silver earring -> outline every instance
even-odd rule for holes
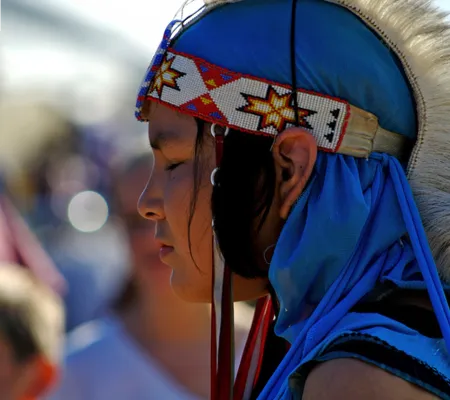
[[[268,246],[263,253],[263,257],[265,262],[266,262],[267,265],[270,265],[270,261],[267,260],[267,253],[268,251],[276,246],[276,244],[271,244],[273,245]]]

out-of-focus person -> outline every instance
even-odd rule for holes
[[[195,400],[208,398],[209,392],[210,357],[209,353],[210,329],[210,305],[186,303],[175,296],[169,284],[171,270],[159,260],[159,247],[154,238],[155,232],[154,224],[141,218],[137,212],[136,206],[142,185],[147,178],[151,162],[149,155],[134,157],[116,174],[114,196],[112,208],[124,223],[129,242],[131,267],[129,280],[107,316],[81,326],[69,335],[64,371],[61,383],[51,396],[51,400]],[[237,365],[242,353],[248,331],[245,321],[251,322],[251,315],[236,329]]]
[[[0,104],[0,119],[2,123],[2,132],[0,136],[0,203],[3,185],[5,192],[11,200],[7,205],[0,204],[0,212],[10,214],[11,206],[18,211],[55,265],[52,273],[45,271],[49,279],[56,275],[66,281],[63,296],[66,314],[66,330],[71,331],[78,325],[98,317],[111,301],[123,279],[125,263],[118,258],[120,238],[116,238],[114,226],[109,221],[105,205],[109,197],[110,182],[109,165],[115,155],[114,139],[103,134],[105,127],[77,123],[71,114],[44,101],[15,96]],[[21,231],[19,240],[14,241],[21,247],[20,252],[26,254],[30,253],[34,265],[44,274],[44,268],[29,244],[30,240],[23,240]],[[3,219],[0,215],[0,260],[4,259],[2,249],[4,244],[10,248],[8,237],[11,228],[7,227],[6,240],[2,236]],[[8,262],[15,258],[14,254],[7,258]],[[106,212],[106,221],[101,220]],[[84,230],[87,226],[89,233]],[[24,260],[27,265],[31,262]]]
[[[42,247],[40,243],[26,222],[22,217],[11,201],[4,192],[2,186],[2,180],[0,175],[0,263],[18,264],[29,269],[34,276],[54,291],[60,295],[64,294],[67,288],[64,278],[57,269],[53,262]]]
[[[58,296],[50,289],[36,278],[29,270],[14,264],[0,263],[0,400],[33,400],[45,394],[54,383],[57,376],[64,329],[64,313],[62,303]]]

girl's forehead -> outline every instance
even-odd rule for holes
[[[149,101],[144,104],[142,111],[142,114],[145,119],[150,122],[152,121],[157,121],[161,120],[168,123],[194,122],[194,118],[191,116],[180,112],[176,109],[153,101]]]
[[[192,146],[198,133],[199,126],[194,117],[182,113],[171,107],[151,101],[143,107],[143,116],[148,122],[148,133],[150,144],[153,149],[172,148],[180,145],[184,145]],[[203,144],[207,146],[213,145],[214,141],[213,137],[208,133],[211,128],[211,123],[205,121],[202,126],[203,132]]]
[[[146,110],[147,114],[144,116],[148,121],[148,135],[151,147],[157,150],[173,148],[177,148],[181,145],[190,145],[194,142],[198,131],[196,122],[194,118],[190,116],[182,114],[173,109],[157,103],[152,103]]]

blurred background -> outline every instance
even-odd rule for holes
[[[182,2],[178,0],[1,0],[0,65],[0,195],[6,195],[40,242],[63,279],[58,287],[63,297],[66,314],[66,333],[86,322],[102,317],[120,293],[130,273],[131,251],[123,218],[115,211],[114,200],[115,171],[119,170],[132,159],[147,151],[146,126],[134,120],[134,106],[137,89],[168,22],[174,17]],[[437,0],[436,4],[450,11],[450,0]]]
[[[125,1],[85,0],[70,1],[66,0],[3,0],[0,54],[0,173],[4,186],[68,282],[66,301],[68,330],[96,315],[116,293],[125,272],[127,252],[121,232],[121,224],[110,212],[111,170],[139,151],[146,151],[145,125],[134,120],[134,105],[137,88],[167,23],[175,14],[180,6],[180,1],[167,0],[163,2],[132,0]]]
[[[209,390],[210,309],[208,305],[190,306],[173,297],[169,286],[169,268],[160,265],[157,249],[153,241],[153,227],[137,215],[136,203],[149,171],[149,163],[141,157],[150,154],[145,124],[135,121],[134,114],[136,93],[166,27],[182,6],[181,0],[148,1],[138,0],[1,0],[0,87],[0,262],[7,261],[26,266],[38,277],[61,295],[65,312],[65,345],[62,352],[58,383],[50,393],[44,389],[25,398],[42,398],[55,400],[174,399],[198,400],[207,398]],[[238,363],[243,350],[253,310],[244,304],[237,312],[236,346]],[[191,1],[184,13],[197,10],[203,1]],[[2,314],[3,303],[12,301],[0,297],[0,322],[9,319]],[[21,349],[2,342],[0,333],[0,360],[3,344],[14,353]],[[56,338],[56,324],[29,329],[53,330]],[[20,372],[14,385],[9,385],[9,392],[20,386]],[[41,374],[37,368],[38,387],[44,387]],[[0,397],[6,400],[5,389],[0,380]],[[4,370],[0,362],[0,379]],[[23,400],[23,396],[7,398]]]

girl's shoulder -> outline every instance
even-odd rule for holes
[[[304,400],[317,400],[321,399],[334,400],[363,399],[368,400],[434,400],[439,398],[411,383],[380,368],[360,360],[347,358],[329,360],[319,364],[313,368],[306,379],[301,399]]]

